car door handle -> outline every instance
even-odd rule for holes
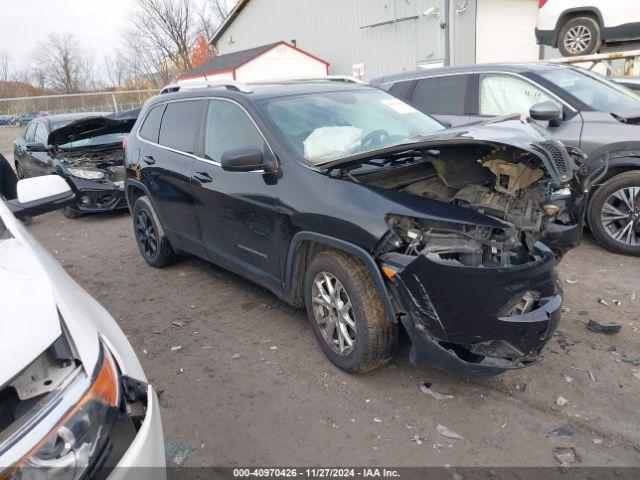
[[[195,172],[193,176],[193,177],[201,183],[209,183],[213,181],[213,179],[209,173],[205,172]]]
[[[148,156],[144,156],[143,159],[144,162],[149,165],[152,165],[156,163],[156,162],[152,155],[151,157],[150,155]]]

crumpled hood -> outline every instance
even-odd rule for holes
[[[559,142],[555,141],[542,129],[522,115],[511,115],[484,121],[476,122],[452,128],[441,130],[428,135],[422,136],[411,142],[386,147],[373,151],[361,153],[319,165],[320,167],[329,169],[345,165],[360,163],[364,160],[373,158],[377,155],[386,155],[416,149],[426,150],[431,148],[436,149],[447,147],[468,145],[488,146],[495,148],[502,146],[519,148],[540,158],[547,171],[558,184],[562,183],[549,155],[541,151],[540,145],[553,143],[560,146]]]
[[[53,131],[49,135],[48,140],[48,144],[52,146],[57,146],[66,144],[71,142],[104,135],[118,133],[129,133],[136,121],[141,109],[136,109],[115,114],[111,114],[103,116],[91,116],[77,120],[63,127]]]
[[[26,246],[14,238],[5,238],[0,241],[0,282],[2,293],[0,297],[0,350],[2,358],[0,362],[0,385],[7,383],[41,354],[62,334],[61,326],[53,293],[50,287],[49,280],[43,268],[30,253]]]

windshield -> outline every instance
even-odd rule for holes
[[[67,143],[59,146],[61,148],[72,148],[105,145],[111,144],[122,143],[124,139],[127,135],[126,133],[112,133],[110,134],[100,135],[93,137],[88,138]]]
[[[444,128],[440,123],[400,100],[384,92],[372,89],[341,91],[307,94],[264,100],[261,105],[267,115],[294,151],[303,159],[315,165],[357,154],[376,150],[396,144],[405,143]]]
[[[640,108],[640,97],[630,90],[604,77],[594,73],[567,68],[561,68],[536,73],[580,100],[596,111],[613,112]]]

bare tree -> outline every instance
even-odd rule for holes
[[[71,33],[62,34],[50,33],[45,42],[40,42],[36,50],[35,59],[35,68],[44,75],[47,85],[54,89],[67,93],[74,93],[86,87],[91,78],[92,68],[88,55],[82,50],[77,39]]]
[[[137,8],[132,18],[132,27],[128,36],[129,47],[134,47],[151,61],[158,61],[162,59],[172,64],[179,73],[191,69],[189,54],[195,42],[198,32],[197,26],[194,20],[194,12],[192,0],[135,0]]]
[[[6,82],[9,81],[11,74],[11,58],[6,50],[0,50],[0,81]]]
[[[229,0],[204,0],[197,14],[200,25],[199,28],[207,40],[210,40],[217,29],[228,15],[230,10],[229,4],[230,6]]]

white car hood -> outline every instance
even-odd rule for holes
[[[1,287],[0,304],[0,350],[2,354],[2,362],[0,362],[0,385],[7,383],[52,344],[62,333],[53,293],[50,287],[49,280],[44,270],[31,254],[26,246],[14,238],[0,239],[0,283]]]
[[[100,353],[100,340],[104,343],[114,357],[121,373],[139,381],[147,382],[139,361],[122,330],[108,312],[70,277],[59,264],[29,233],[0,199],[0,218],[13,238],[0,240],[0,366],[0,385],[27,366],[66,329],[72,349],[84,367],[88,376],[92,374],[97,364]]]

